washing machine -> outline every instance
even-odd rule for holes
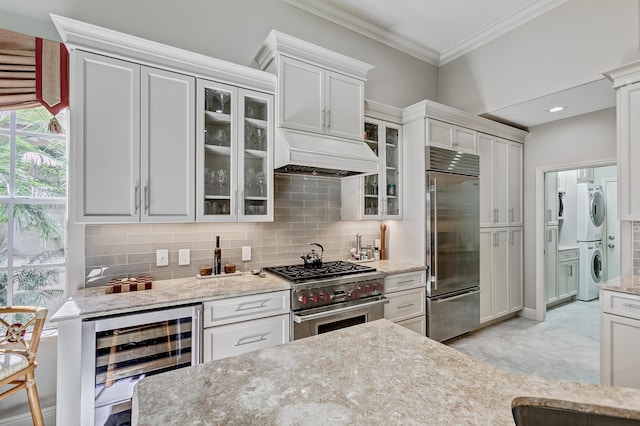
[[[586,183],[580,183],[576,185],[577,193],[577,213],[576,217],[577,221],[577,241],[595,241],[602,240],[605,217],[605,199],[602,187],[598,185]]]
[[[595,299],[599,297],[599,293],[596,285],[602,281],[604,271],[602,245],[602,241],[592,241],[588,242],[578,242],[579,254],[579,275],[577,300],[587,301]]]

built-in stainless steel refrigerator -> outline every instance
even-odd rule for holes
[[[426,234],[426,264],[428,268],[427,291],[427,336],[438,341],[444,341],[478,328],[480,316],[479,253],[479,157],[473,154],[461,153],[435,147],[426,147],[426,154]]]

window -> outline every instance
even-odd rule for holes
[[[0,305],[35,305],[48,307],[51,314],[63,301],[65,285],[65,230],[66,210],[67,136],[48,133],[47,128],[51,115],[41,107],[14,111],[0,111]],[[56,116],[63,127],[67,128],[67,109]]]

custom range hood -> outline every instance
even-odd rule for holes
[[[370,174],[378,172],[379,159],[364,141],[364,85],[367,74],[374,66],[285,34],[272,30],[265,40],[255,58],[261,70],[277,74],[275,147],[274,151],[275,173],[292,173],[342,177],[358,174]]]
[[[274,149],[275,153],[274,164],[276,173],[285,173],[308,174],[323,176],[344,177],[360,174],[378,173],[379,159],[363,141],[343,139],[301,131],[279,128],[276,131]]]

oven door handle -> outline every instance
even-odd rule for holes
[[[334,309],[323,312],[316,313],[304,315],[293,314],[293,322],[300,323],[330,316],[335,314],[349,312],[357,310],[382,304],[386,304],[389,303],[389,299],[383,298],[378,300],[370,302],[359,304],[347,307]]]

